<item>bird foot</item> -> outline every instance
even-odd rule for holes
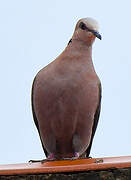
[[[70,160],[83,159],[92,159],[92,157],[88,156],[90,157],[86,157],[82,156],[82,158],[79,154],[79,153],[76,152],[73,157],[69,158],[63,158],[60,160]]]
[[[41,162],[43,160],[29,160],[28,163],[34,163]]]
[[[90,157],[85,157],[81,156],[83,157],[79,157],[79,159],[92,159],[92,157],[88,156]]]
[[[30,160],[29,163],[41,162],[42,163],[50,161],[55,161],[56,159],[53,153],[51,154],[46,158],[48,159],[38,160]]]
[[[74,160],[79,159],[79,155],[80,157],[79,153],[75,152],[73,157],[68,157],[70,158],[66,157],[68,158],[63,158],[60,160]]]
[[[56,158],[46,158],[48,159],[36,160],[30,160],[27,162],[32,163],[39,163],[37,162],[43,163],[51,161],[56,161]]]
[[[41,160],[41,164],[42,163],[53,161],[56,161],[56,158],[49,158]]]
[[[73,160],[79,159],[80,155],[78,152],[75,152],[74,155],[74,157],[72,157],[72,161]]]

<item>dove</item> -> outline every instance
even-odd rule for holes
[[[101,84],[100,80],[95,71],[94,66],[92,60],[92,46],[95,38],[101,39],[102,38],[99,32],[99,27],[97,21],[92,18],[88,17],[79,20],[76,25],[73,35],[71,39],[62,53],[53,61],[45,67],[40,70],[35,77],[33,82],[32,89],[32,109],[34,121],[38,131],[44,152],[48,160],[61,159],[76,159],[82,157],[88,158],[90,154],[91,147],[98,123],[100,113],[101,103]]]

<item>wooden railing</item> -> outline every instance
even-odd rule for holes
[[[113,180],[117,179],[122,180],[127,180],[127,179],[131,180],[131,156],[123,156],[121,157],[98,158],[86,159],[70,160],[60,161],[56,161],[40,163],[41,162],[32,163],[16,164],[12,164],[0,165],[0,180],[8,179],[9,180],[27,180],[25,179],[31,180],[56,179],[60,180],[65,179],[71,180],[70,179],[78,180],[80,176],[82,180],[86,179],[101,180],[109,180],[107,179]]]

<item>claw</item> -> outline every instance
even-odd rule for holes
[[[39,162],[44,163],[50,161],[56,161],[56,158],[46,158],[48,159],[38,160],[29,160],[28,163],[38,163]]]
[[[55,161],[56,159],[53,153],[52,153],[46,158],[48,159],[38,160],[30,160],[27,162],[32,163],[41,162],[42,163],[50,161]]]
[[[43,161],[44,160],[29,160],[28,163],[35,163]]]

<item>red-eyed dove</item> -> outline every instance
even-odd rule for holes
[[[63,52],[51,63],[39,71],[34,80],[32,88],[32,106],[34,121],[39,133],[43,148],[47,159],[65,159],[63,158],[75,159],[81,157],[89,157],[90,151],[92,145],[92,141],[95,133],[98,122],[100,112],[101,100],[101,84],[99,79],[95,71],[92,61],[92,45],[96,37],[100,39],[102,38],[98,31],[98,23],[94,19],[90,18],[83,18],[78,21],[73,35],[67,46]]]

